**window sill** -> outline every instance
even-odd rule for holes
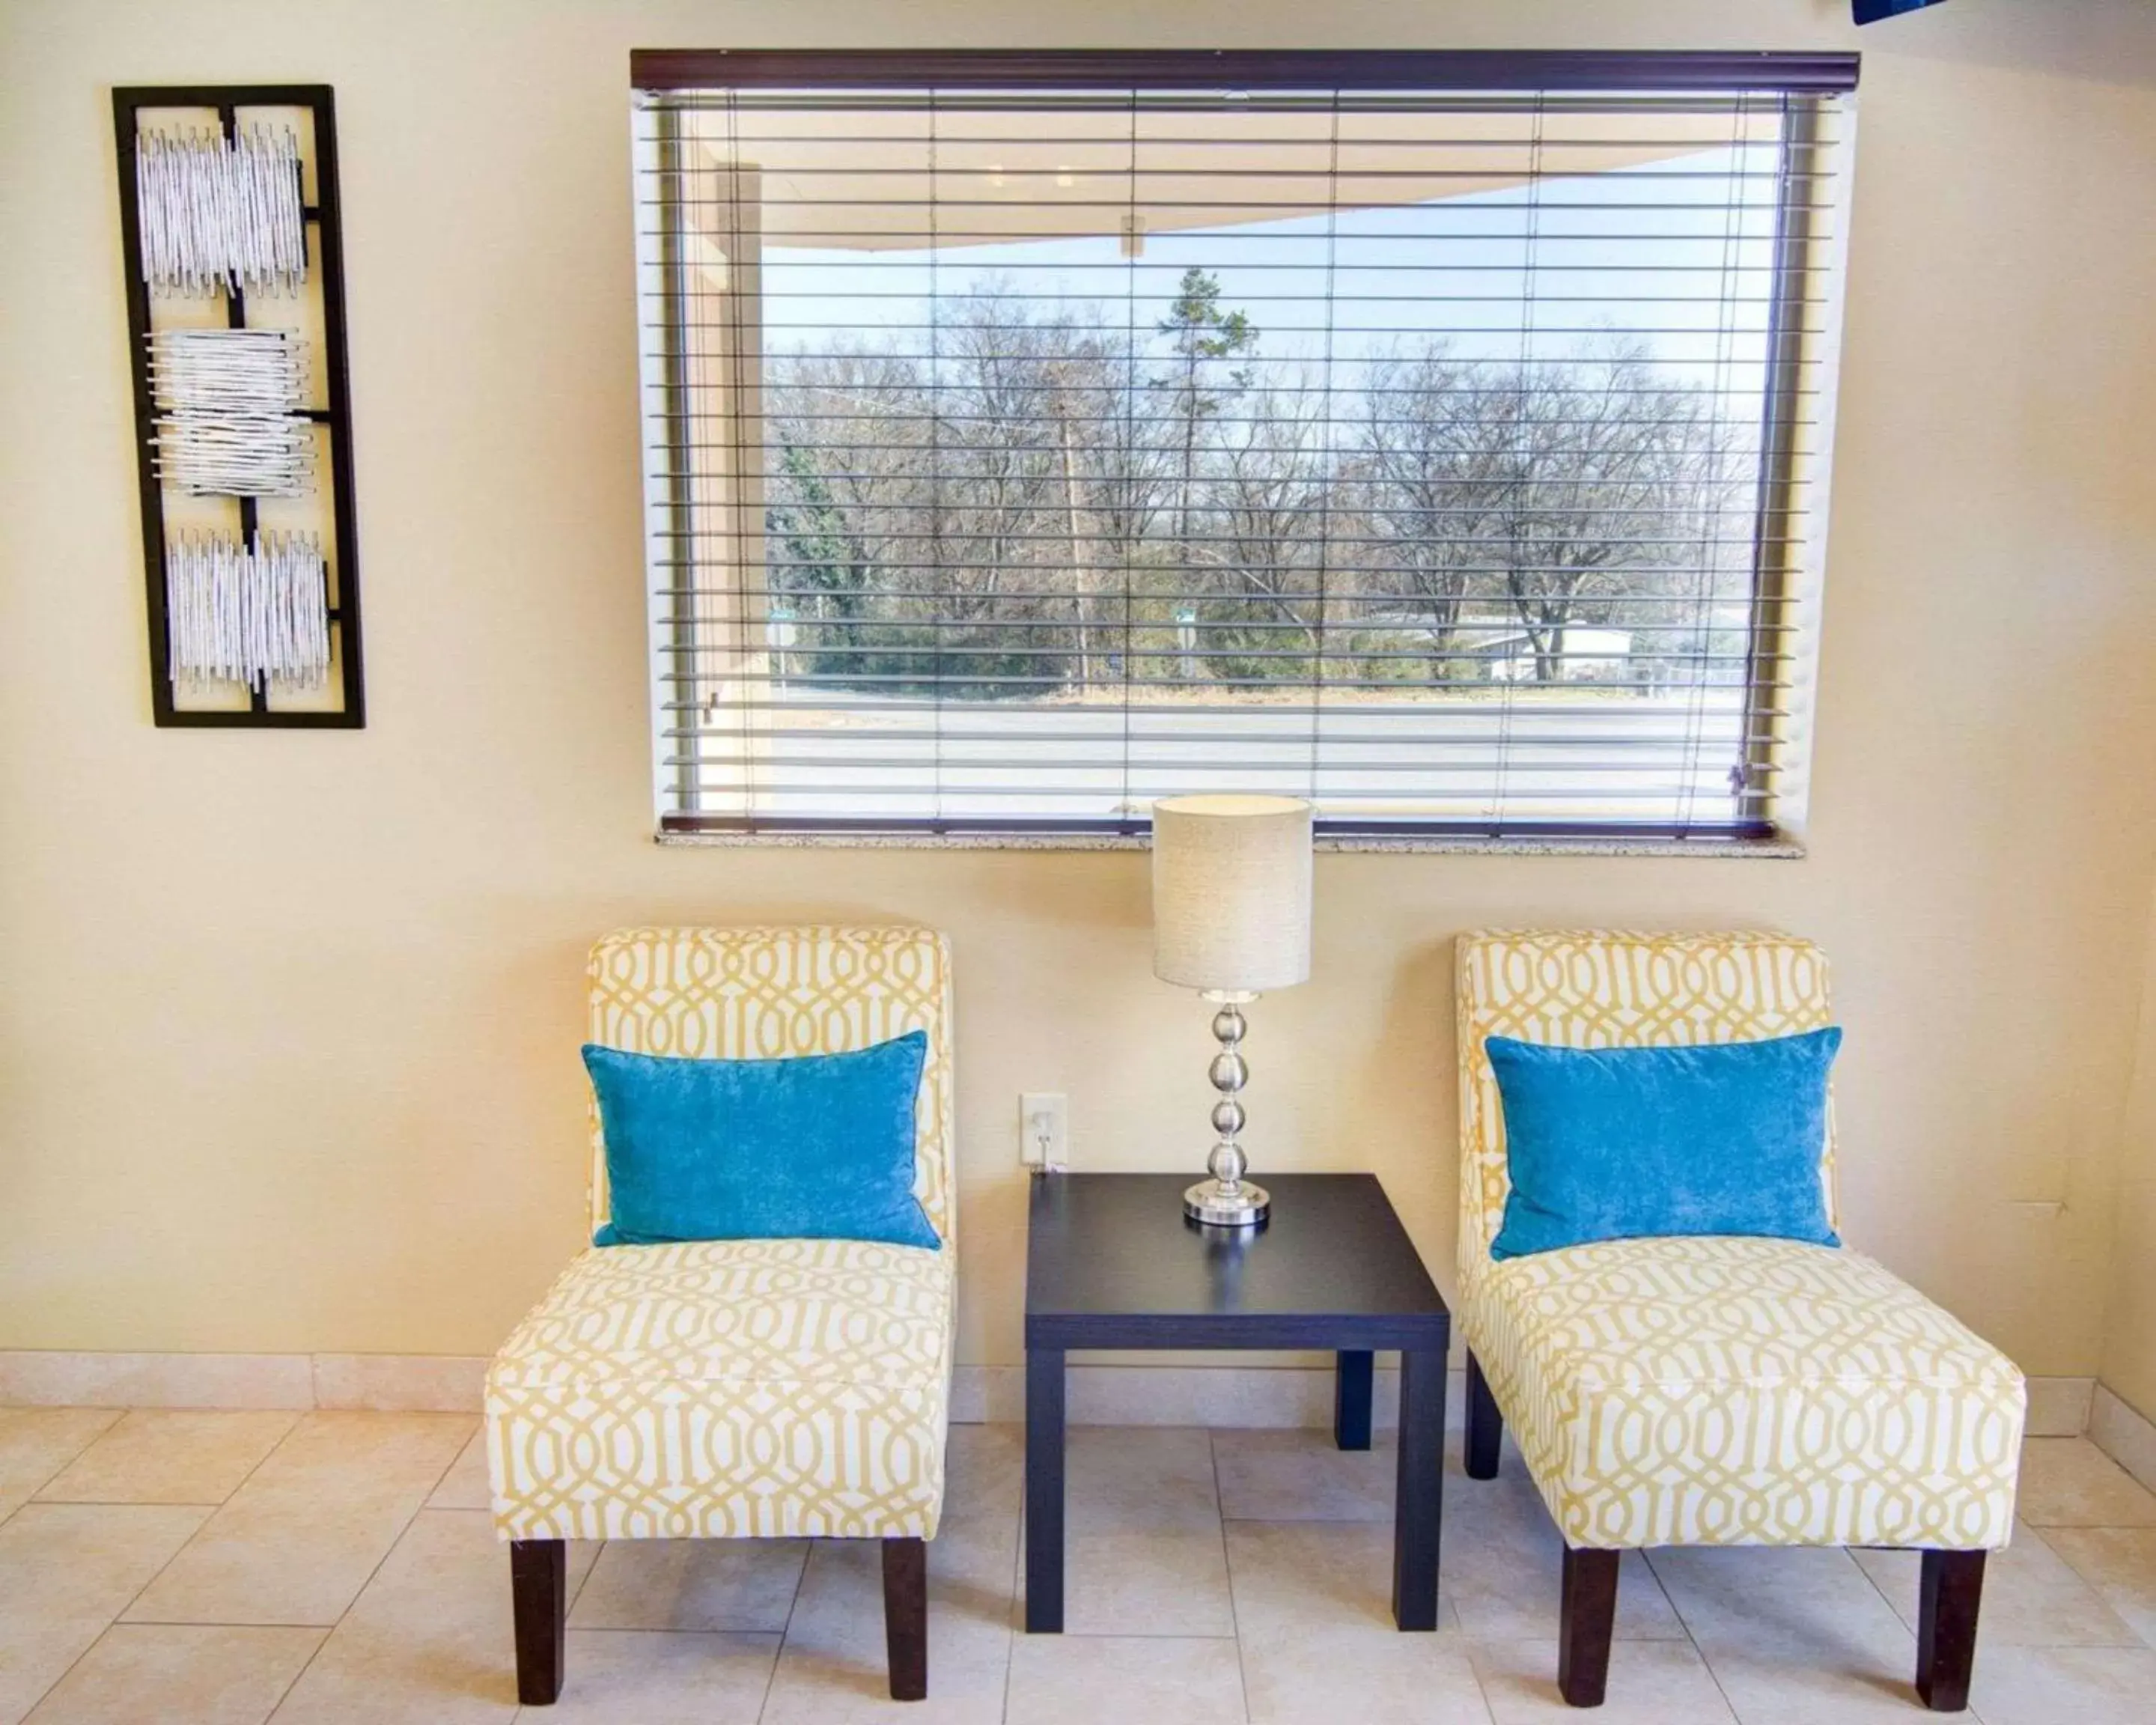
[[[1320,834],[1314,844],[1319,853],[1409,853],[1470,855],[1528,855],[1796,860],[1808,855],[1804,842],[1789,836],[1735,839],[1565,836],[1484,838],[1460,834],[1399,835]],[[1057,851],[1128,851],[1150,849],[1150,836],[1075,834],[757,832],[661,832],[654,834],[655,843],[668,847],[741,849],[937,850]]]

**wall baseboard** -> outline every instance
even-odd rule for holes
[[[2092,1397],[2097,1389],[2093,1377],[2032,1377],[2026,1379],[2027,1399],[2025,1435],[2038,1437],[2076,1436],[2084,1433],[2089,1426]]]
[[[10,1351],[0,1353],[0,1404],[280,1409],[306,1409],[316,1405],[312,1357],[302,1354],[150,1353]]]
[[[318,1408],[395,1411],[480,1411],[488,1358],[480,1357],[398,1356],[358,1354],[317,1354],[311,1356],[315,1404]]]
[[[2156,1492],[2156,1425],[2101,1383],[2096,1385],[2087,1435],[2145,1487]]]
[[[0,1352],[0,1404],[478,1412],[487,1361],[480,1357],[339,1353],[295,1354],[131,1353],[21,1350]],[[1329,1368],[1099,1364],[1077,1363],[1067,1368],[1068,1418],[1074,1425],[1326,1428],[1332,1418],[1332,1373]],[[2027,1431],[2033,1436],[2090,1435],[2156,1490],[2156,1430],[2090,1378],[2030,1378]],[[954,1372],[952,1417],[957,1423],[1018,1422],[1024,1413],[1024,1367],[961,1365]],[[1381,1430],[1397,1426],[1398,1369],[1381,1364],[1375,1375],[1373,1422]],[[1464,1392],[1461,1373],[1449,1373],[1446,1423],[1458,1429]],[[2145,1460],[2145,1474],[2105,1439],[2105,1430],[2125,1434],[2117,1440]]]
[[[480,1408],[486,1358],[477,1357],[336,1353],[306,1354],[132,1353],[23,1350],[0,1352],[0,1405],[69,1405],[268,1409],[350,1409],[477,1412]],[[1080,1363],[1069,1368],[1068,1415],[1074,1424],[1280,1427],[1326,1426],[1332,1420],[1332,1375],[1329,1368],[1101,1365]],[[961,1423],[1021,1420],[1024,1405],[1023,1366],[958,1366],[954,1374],[952,1418]],[[1375,1373],[1373,1422],[1382,1429],[1397,1425],[1398,1370],[1382,1367]],[[1453,1373],[1448,1407],[1456,1426],[1460,1384]]]
[[[368,1409],[388,1411],[478,1411],[487,1360],[482,1358],[350,1354],[131,1353],[22,1350],[0,1352],[0,1405],[62,1405],[252,1409]]]

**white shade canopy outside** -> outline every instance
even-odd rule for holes
[[[1300,798],[1253,794],[1219,794],[1169,798],[1153,803],[1152,887],[1155,974],[1171,983],[1206,991],[1255,993],[1306,981],[1310,972],[1313,807]]]

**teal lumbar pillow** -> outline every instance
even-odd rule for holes
[[[1789,1037],[1712,1045],[1578,1049],[1491,1036],[1484,1042],[1502,1101],[1512,1192],[1491,1255],[1499,1260],[1595,1241],[1637,1237],[1722,1235],[1784,1238],[1830,1247],[1840,1245],[1829,1223],[1820,1165],[1826,1140],[1828,1076],[1842,1033],[1835,1027]]]
[[[612,1219],[593,1235],[596,1246],[762,1238],[844,1239],[937,1249],[942,1242],[911,1190],[916,1170],[916,1103],[927,1055],[927,1034],[918,1030],[854,1052],[787,1058],[726,1060],[644,1055],[588,1044],[582,1053],[597,1095],[606,1154]]]

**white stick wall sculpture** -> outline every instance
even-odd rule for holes
[[[253,688],[319,688],[327,677],[330,657],[325,567],[319,537],[312,533],[259,532],[252,551],[231,534],[184,529],[168,538],[166,558],[169,671],[173,684],[239,683]]]
[[[177,329],[156,331],[151,338],[151,371],[159,411],[155,437],[159,475],[166,484],[191,495],[295,496],[311,488],[315,437],[301,410],[305,388],[305,344],[283,331],[244,329]]]
[[[297,140],[291,131],[257,126],[241,130],[228,141],[220,131],[193,130],[181,134],[146,129],[138,138],[136,157],[144,280],[153,290],[203,298],[229,287],[249,294],[296,291],[306,276],[305,247]]]

